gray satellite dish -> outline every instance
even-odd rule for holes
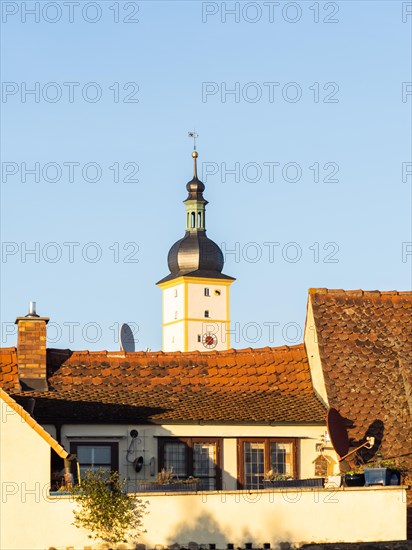
[[[120,329],[120,340],[121,350],[127,352],[135,352],[135,342],[133,333],[130,327],[127,323],[123,323]]]

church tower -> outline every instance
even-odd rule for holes
[[[186,184],[188,196],[184,202],[186,209],[186,231],[184,237],[175,243],[171,248],[168,255],[168,263],[170,274],[156,284],[162,289],[162,348],[164,352],[179,351],[193,351],[224,350],[230,348],[230,286],[235,279],[222,273],[224,260],[220,247],[206,236],[205,208],[208,203],[203,196],[205,186],[197,177],[197,162],[198,154],[195,146],[192,156],[194,160],[194,178]]]

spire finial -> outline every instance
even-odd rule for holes
[[[188,132],[188,137],[191,137],[194,141],[194,151],[196,151],[196,139],[200,136],[196,133],[195,129],[193,132]]]
[[[198,179],[197,178],[197,162],[198,154],[196,150],[196,139],[198,138],[198,134],[194,131],[192,132],[188,132],[188,137],[191,137],[193,140],[193,149],[192,156],[194,159],[194,178]]]

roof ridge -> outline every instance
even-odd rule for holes
[[[272,346],[267,346],[259,348],[252,348],[250,347],[217,351],[218,350],[204,351],[197,350],[186,352],[176,351],[172,352],[154,351],[145,351],[141,350],[133,352],[116,351],[100,350],[102,351],[82,350],[61,350],[57,348],[47,348],[48,351],[57,354],[71,352],[71,357],[76,356],[87,355],[93,357],[103,356],[110,358],[145,357],[155,357],[160,356],[165,359],[177,356],[182,358],[196,355],[201,357],[214,355],[217,356],[223,356],[235,354],[279,352],[304,350],[304,342],[292,345]],[[7,348],[0,348],[0,352],[5,349]]]
[[[412,296],[412,291],[387,290],[386,291],[378,290],[348,289],[349,290],[341,289],[315,288],[309,288],[308,292],[309,295],[318,294],[330,294],[334,295],[338,294],[364,296],[403,296]]]

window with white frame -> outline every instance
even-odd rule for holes
[[[70,447],[70,452],[76,455],[80,466],[80,473],[83,477],[86,470],[94,470],[101,469],[109,471],[112,470],[118,471],[118,456],[119,454],[118,443],[106,442],[71,442]]]

